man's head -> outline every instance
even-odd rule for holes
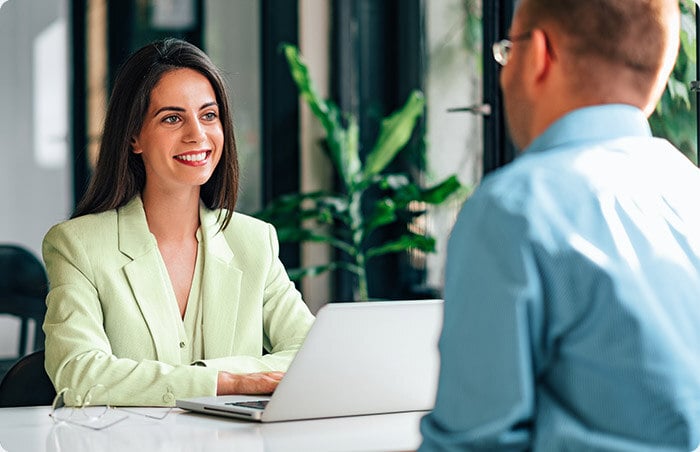
[[[513,140],[518,147],[524,148],[549,125],[564,114],[576,108],[609,103],[622,103],[636,106],[650,115],[662,93],[676,57],[679,43],[679,12],[677,0],[521,0],[517,7],[510,35],[513,39],[511,58],[501,74],[501,85],[504,90],[506,113]]]

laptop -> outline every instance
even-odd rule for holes
[[[437,346],[442,324],[442,300],[416,300],[412,301],[383,301],[328,304],[321,308],[306,339],[274,393],[270,397],[250,396],[226,396],[204,397],[176,400],[176,406],[190,411],[267,422],[430,410],[434,405],[439,369],[439,355]]]

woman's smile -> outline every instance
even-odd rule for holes
[[[191,151],[179,154],[174,156],[173,158],[180,163],[190,166],[200,166],[204,165],[208,162],[211,155],[211,150],[198,150],[196,151]]]

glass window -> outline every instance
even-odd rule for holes
[[[426,184],[430,185],[456,173],[463,184],[471,188],[478,183],[482,174],[483,138],[483,119],[481,115],[467,112],[448,112],[449,108],[479,105],[483,98],[481,12],[481,0],[445,0],[437,2],[425,2],[426,13],[425,46],[427,57],[425,85],[427,104],[426,145],[427,153]],[[442,289],[448,237],[464,199],[456,199],[452,204],[431,208],[427,227],[428,233],[437,238],[437,252],[426,255],[427,286]]]
[[[12,0],[5,2],[0,0],[0,65],[0,134],[4,141],[0,149],[3,163],[0,167],[0,189],[4,195],[0,199],[0,241],[20,244],[40,256],[41,244],[44,235],[50,226],[66,218],[72,208],[71,175],[69,152],[69,121],[70,115],[68,88],[69,73],[67,0],[40,0],[31,2]],[[18,335],[16,325],[10,325],[15,319],[0,318],[0,356],[15,355]]]
[[[241,173],[241,181],[237,210],[248,213],[257,211],[262,208],[262,197],[261,122],[261,59],[260,0],[239,1],[231,2],[227,0],[206,0],[204,7],[204,47],[216,65],[223,71],[230,90],[234,123]]]

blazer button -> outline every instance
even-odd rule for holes
[[[185,344],[186,345],[184,341],[182,341],[179,343],[179,347],[182,349],[185,348]]]

